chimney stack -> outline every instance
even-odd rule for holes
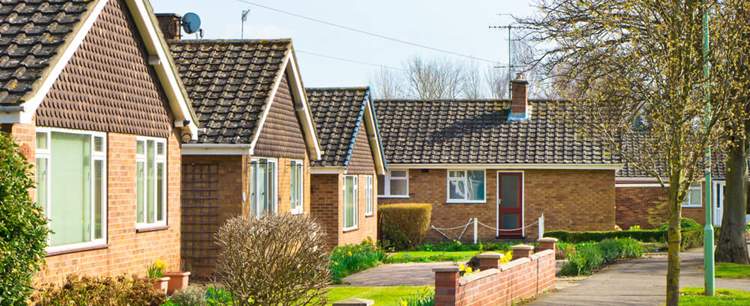
[[[159,23],[159,26],[166,40],[177,40],[181,39],[181,16],[173,13],[159,13],[155,14]]]
[[[529,118],[530,108],[528,105],[528,82],[522,73],[518,73],[515,79],[511,81],[511,111],[509,119],[512,120],[525,120]]]

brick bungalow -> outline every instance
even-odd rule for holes
[[[615,225],[615,171],[622,167],[618,158],[605,153],[604,144],[580,139],[576,136],[577,118],[570,105],[562,101],[527,99],[527,81],[518,78],[512,82],[512,100],[379,100],[375,102],[389,172],[378,178],[378,191],[380,203],[429,203],[433,205],[432,224],[440,229],[464,225],[471,218],[477,218],[484,226],[479,226],[480,239],[487,240],[501,238],[536,238],[538,227],[534,223],[544,213],[546,230],[612,230]],[[460,233],[460,229],[447,232],[453,239]],[[431,231],[431,238],[442,237],[435,231]],[[462,238],[471,239],[470,228]]]
[[[37,278],[37,282],[60,282],[69,274],[96,275],[145,274],[148,266],[158,259],[166,261],[169,270],[180,270],[180,220],[181,142],[196,138],[198,130],[197,122],[158,27],[148,0],[98,0],[94,1],[26,1],[6,3],[0,6],[0,72],[0,122],[3,132],[9,133],[19,144],[35,170],[37,186],[33,197],[46,211],[51,231],[45,266]]]
[[[299,72],[291,40],[185,40],[169,39],[169,45],[177,66],[202,125],[197,140],[183,146],[183,198],[182,249],[183,259],[197,277],[206,277],[213,273],[217,247],[213,241],[213,235],[227,219],[236,216],[259,216],[282,213],[309,214],[311,205],[310,196],[310,162],[321,158],[321,151],[316,134],[313,119]],[[166,27],[180,22],[162,22]],[[165,33],[175,32],[164,28]]]
[[[312,162],[312,198],[311,213],[327,232],[330,246],[359,243],[368,238],[377,240],[377,195],[376,176],[385,174],[385,161],[381,147],[377,122],[368,87],[357,88],[307,88],[308,99],[316,122],[316,126],[323,152],[323,159]]]

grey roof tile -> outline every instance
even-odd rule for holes
[[[355,87],[351,88],[306,88],[307,95],[316,125],[316,129],[323,153],[322,160],[312,161],[312,166],[346,166],[351,154],[356,136],[355,132],[364,116],[364,107],[369,95],[369,89],[365,87]]]

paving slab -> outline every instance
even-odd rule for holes
[[[434,275],[433,268],[456,266],[457,264],[453,262],[434,262],[432,263],[414,263],[392,264],[385,264],[357,273],[351,275],[343,279],[343,283],[355,286],[395,286],[412,285],[417,286],[434,285]]]

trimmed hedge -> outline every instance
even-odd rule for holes
[[[421,244],[429,232],[432,206],[431,204],[389,204],[387,205],[381,205],[378,210],[380,240],[382,245],[400,250],[409,249]]]
[[[563,231],[555,231],[545,232],[545,237],[554,237],[564,242],[571,243],[596,242],[608,239],[631,238],[643,242],[667,242],[667,224],[663,224],[657,229],[636,230],[614,231],[587,231],[583,232]],[[702,246],[703,242],[703,230],[702,225],[690,218],[682,218],[681,224],[682,228],[682,232],[681,247],[683,250]]]

